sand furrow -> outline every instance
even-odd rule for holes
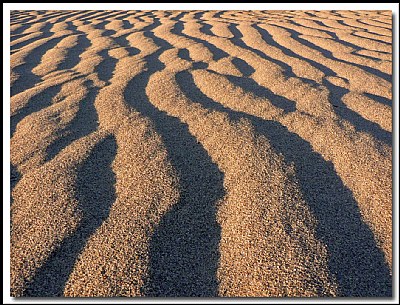
[[[25,108],[27,104],[30,103],[30,99],[36,95],[42,92],[48,88],[53,86],[62,84],[75,79],[79,76],[74,73],[68,72],[54,72],[49,80],[41,83],[35,86],[15,95],[11,97],[10,106],[10,113],[12,117]]]
[[[359,107],[360,113],[355,112],[348,108],[341,101],[343,96],[350,91],[355,91],[352,85],[355,81],[359,82],[359,78],[344,76],[351,80],[347,83],[336,76],[337,69],[334,71],[329,68],[334,68],[333,62],[329,61],[329,65],[322,65],[317,61],[321,58],[315,58],[309,59],[311,56],[295,51],[301,55],[294,53],[288,49],[288,42],[284,41],[279,41],[283,46],[282,48],[289,54],[309,61],[313,66],[317,67],[326,74],[323,84],[329,89],[330,94],[330,98],[333,108],[331,108],[338,116],[346,120],[355,126],[357,130],[368,132],[381,141],[388,144],[391,144],[391,134],[386,132],[376,125],[366,120],[362,110]],[[300,46],[295,50],[301,50]],[[275,37],[283,37],[278,35]],[[323,63],[326,64],[325,60]],[[389,85],[388,89],[390,89]]]
[[[79,110],[79,103],[84,99],[88,92],[83,80],[78,78],[78,80],[65,83],[61,89],[61,96],[58,97],[61,101],[52,104],[44,109],[31,113],[19,122],[16,130],[11,140],[11,161],[14,166],[17,166],[19,171],[23,174],[39,167],[46,161],[46,153],[47,147],[61,136],[60,132],[71,122]],[[73,87],[74,94],[69,93]]]
[[[276,42],[307,59],[320,63],[328,68],[337,75],[348,80],[352,90],[370,93],[380,95],[391,99],[391,86],[388,80],[383,79],[360,68],[348,63],[335,59],[330,53],[323,49],[309,42],[305,39],[300,37],[298,32],[285,28],[272,25],[260,25],[260,27],[264,28],[272,35]],[[374,86],[369,86],[368,83],[374,83]]]
[[[63,288],[69,275],[70,270],[73,268],[76,258],[86,243],[86,239],[88,239],[95,229],[92,224],[85,224],[85,219],[89,216],[84,215],[82,222],[76,230],[75,235],[64,240],[61,246],[38,272],[38,275],[30,286],[28,290],[28,295],[63,295]],[[105,95],[103,90],[96,99],[95,104],[99,114],[99,120],[104,123],[109,117],[102,116],[105,109],[102,108],[101,97]],[[162,194],[157,196],[157,192],[150,190],[150,200],[155,203],[158,202],[151,198],[155,198],[158,199],[164,195]],[[44,293],[43,289],[45,289],[49,278],[55,278],[57,279],[53,282],[51,287],[46,287],[48,288]],[[59,273],[56,271],[57,267],[54,269],[55,266],[59,266],[59,261],[63,261],[64,269]],[[131,123],[127,123],[127,126],[129,131],[125,130],[124,134],[125,136],[126,132],[131,133]],[[141,234],[147,233],[145,229],[144,232],[140,227],[140,226],[135,229]],[[160,144],[154,149],[155,153],[159,155],[159,148]],[[132,254],[142,251],[142,252],[146,250],[146,248],[140,248]],[[153,167],[159,171],[161,167],[159,163]],[[143,141],[141,137],[138,140],[137,136],[136,139],[139,143]],[[66,258],[64,252],[71,253]],[[131,75],[125,73],[124,77],[128,77]],[[150,208],[148,213],[152,214],[152,208]],[[125,201],[123,199],[122,203],[123,207],[125,205]],[[114,294],[119,295],[120,291],[119,290]],[[106,295],[107,293],[103,291],[101,295]],[[126,63],[124,62],[122,66],[120,66],[124,68]],[[128,155],[131,155],[132,151],[128,151]],[[155,183],[155,185],[160,185],[163,183]],[[117,82],[121,80],[121,78],[117,78]],[[112,113],[117,109],[113,108],[115,109],[109,113]],[[28,259],[31,257],[28,256],[24,259]],[[61,153],[56,153],[57,157]],[[75,283],[76,287],[80,285]],[[146,131],[143,136],[147,135]],[[148,141],[144,141],[144,143],[148,143]],[[70,147],[74,145],[70,145],[66,147]],[[83,175],[85,175],[85,171],[83,171]],[[161,181],[165,182],[165,178]],[[87,205],[84,209],[88,209]],[[158,209],[157,205],[154,209]],[[148,156],[145,153],[144,157]],[[122,146],[124,144],[118,143]],[[88,185],[92,188],[94,186]],[[120,121],[117,123],[120,125]],[[125,190],[125,187],[121,188]],[[161,191],[165,191],[162,188]],[[140,236],[138,240],[141,240]],[[142,265],[146,267],[146,264]],[[103,126],[104,124],[99,123]],[[89,280],[93,280],[92,278]]]
[[[285,24],[285,27],[292,29],[298,32],[302,35],[318,37],[323,38],[334,38],[338,37],[337,44],[341,44],[345,45],[350,44],[356,45],[361,48],[361,47],[378,51],[386,52],[390,51],[390,43],[389,43],[372,38],[374,34],[379,36],[379,33],[370,33],[368,39],[362,40],[362,37],[355,35],[356,31],[349,31],[349,29],[341,30],[329,31],[321,27],[315,27],[312,22],[310,26],[309,23],[302,23],[298,24],[296,18],[295,20]],[[389,39],[391,36],[391,32],[388,33]],[[363,32],[366,33],[368,36],[368,32]]]
[[[360,36],[364,38],[375,40],[380,42],[385,43],[390,45],[392,41],[392,35],[379,35],[366,32],[362,31],[358,31],[351,33],[356,36]]]
[[[221,226],[221,239],[219,247],[221,257],[218,270],[219,294],[227,296],[274,296],[299,294],[303,295],[334,294],[335,290],[327,272],[320,272],[326,268],[325,249],[314,236],[312,218],[296,190],[296,185],[291,179],[290,168],[283,165],[283,161],[272,149],[266,138],[254,136],[250,122],[243,120],[231,123],[228,117],[215,111],[207,111],[199,102],[194,103],[182,94],[176,81],[167,70],[153,73],[146,89],[150,102],[173,117],[178,117],[188,125],[190,133],[195,136],[224,174],[224,187],[227,193],[223,201],[218,206],[218,220]],[[291,256],[281,256],[278,245],[285,245],[286,249],[290,249]],[[296,220],[299,215],[309,220],[300,223]],[[287,194],[285,185],[293,186]],[[285,231],[286,226],[292,227],[294,231]],[[259,166],[265,166],[265,170],[260,170]],[[314,268],[319,270],[318,274],[314,273]],[[314,250],[303,252],[305,248]],[[273,267],[280,265],[280,270]],[[284,206],[283,201],[291,207]],[[262,217],[264,222],[258,222]]]
[[[283,123],[290,131],[294,132],[310,143],[314,150],[322,154],[325,159],[333,162],[335,169],[343,181],[352,191],[358,203],[363,218],[373,230],[380,248],[384,251],[387,262],[391,266],[391,250],[392,245],[391,238],[392,231],[390,226],[391,220],[391,202],[392,198],[391,193],[391,163],[390,150],[385,149],[383,156],[379,149],[374,149],[374,144],[372,139],[366,135],[359,134],[356,136],[348,132],[344,133],[342,129],[337,127],[337,123],[324,122],[323,126],[330,126],[321,131],[320,123],[311,119],[307,116],[298,114],[294,114],[283,121]],[[386,165],[379,169],[379,173],[376,172],[376,168],[372,165],[377,163]],[[361,156],[366,154],[371,158],[367,160]],[[362,140],[356,137],[361,136]],[[340,150],[335,148],[340,146]]]
[[[147,97],[148,93],[144,90],[152,74],[164,66],[158,59],[163,49],[159,49],[155,52],[146,56],[146,70],[131,81],[125,91],[125,99],[133,109],[137,109],[142,115],[151,119],[167,150],[169,160],[176,170],[179,181],[179,187],[180,197],[178,202],[163,216],[150,240],[149,257],[149,273],[143,293],[148,296],[216,296],[218,289],[216,274],[218,259],[218,243],[220,236],[220,229],[215,218],[215,206],[218,200],[223,196],[222,175],[216,166],[210,159],[207,153],[198,142],[196,138],[191,135],[186,125],[181,123],[178,119],[169,116],[152,105]],[[168,43],[155,36],[148,34],[158,46],[169,47]],[[161,56],[169,52],[165,51]]]
[[[207,36],[209,41],[234,56],[239,58],[247,63],[251,63],[252,72],[251,75],[256,76],[263,75],[264,79],[262,83],[264,87],[269,89],[275,94],[282,96],[290,101],[296,99],[296,106],[298,110],[306,112],[312,115],[324,116],[332,114],[332,106],[328,103],[320,103],[324,100],[323,96],[328,94],[328,91],[321,88],[315,88],[294,77],[287,79],[283,68],[275,63],[269,61],[255,53],[251,50],[237,46],[227,39],[216,37]],[[197,26],[192,23],[188,23],[187,31],[196,36],[204,37],[205,35],[200,33]],[[301,96],[308,96],[307,102],[301,102],[298,97]],[[314,96],[311,99],[310,95]],[[253,78],[258,81],[254,76]]]
[[[377,185],[382,185],[382,181],[372,174],[369,163],[364,164],[359,164],[363,170],[371,173],[366,183],[364,182],[358,183],[353,181],[350,182],[348,178],[343,181],[353,190],[356,189],[355,193],[357,194],[356,199],[360,201],[361,209],[363,215],[367,221],[373,228],[381,247],[383,248],[390,265],[391,259],[391,255],[388,250],[391,248],[390,237],[391,231],[389,227],[380,220],[373,217],[371,215],[368,211],[371,209],[378,209],[380,215],[382,215],[382,219],[386,219],[390,222],[390,217],[388,214],[390,211],[390,190],[389,177],[391,166],[386,167],[384,183],[385,187],[381,188],[379,194],[372,194],[365,196],[365,187],[370,188]],[[301,111],[305,111],[310,113],[313,115],[319,114],[318,117],[327,116],[327,113],[331,113],[334,119],[334,116],[335,111],[331,111],[336,107],[327,107],[329,104],[326,91],[318,92],[318,90],[308,89],[304,89],[308,86],[303,86],[304,94],[300,93],[300,89],[296,82],[292,80],[292,85],[288,86],[289,82],[282,83],[281,87],[276,84],[277,79],[274,79],[275,84],[273,91],[277,94],[282,95],[291,100],[295,100],[297,108]],[[382,155],[379,146],[375,145],[373,142],[357,149],[360,151],[369,151],[376,158],[382,160],[382,163],[389,164],[390,158],[386,157],[391,153],[385,148],[384,148],[387,152]],[[254,55],[248,52],[246,57],[243,57],[243,52],[233,48],[228,44],[230,54],[235,55],[235,54],[249,62],[259,62],[259,60],[254,60]],[[353,143],[356,138],[352,133],[350,126],[345,128],[349,131],[344,132],[344,137],[340,139],[340,143],[349,142]],[[265,73],[256,73],[255,78],[261,84],[267,84],[267,79],[272,77],[269,75],[265,75]],[[222,43],[221,40],[207,36],[209,42],[214,43],[216,46],[227,50],[226,46],[226,42]],[[314,90],[315,94],[315,101],[324,100],[326,101],[325,105],[322,109],[320,103],[316,104],[312,109],[309,101],[314,99],[309,96]],[[352,154],[355,165],[360,163],[360,155],[355,154],[355,151],[349,147],[346,155]],[[336,167],[338,163],[343,163],[333,150],[328,159],[333,161]],[[388,136],[378,137],[382,132],[373,125],[371,131],[377,130],[373,134],[380,139],[386,139]],[[344,168],[338,172],[342,178],[349,174],[349,168]],[[269,65],[269,71],[270,73],[275,70],[270,63],[264,63]],[[299,96],[307,97],[304,102],[300,102]],[[326,158],[326,150],[318,150]],[[372,199],[374,203],[371,208],[368,197]],[[192,30],[191,34],[193,34],[193,24],[189,24]],[[204,35],[199,35],[195,32],[196,35],[204,39]],[[344,127],[335,127],[336,130],[340,130]],[[380,204],[383,197],[385,204]],[[271,88],[271,84],[269,81],[267,87]],[[329,89],[332,90],[336,87],[330,86]],[[264,71],[261,67],[257,72]],[[338,125],[333,121],[332,126]],[[344,131],[338,131],[341,135]],[[359,194],[363,193],[363,199]],[[342,144],[339,147],[347,146]],[[235,53],[231,53],[233,49]],[[383,83],[382,87],[386,87]],[[378,90],[382,94],[382,90]],[[291,91],[290,95],[287,94]],[[319,130],[322,128],[316,128]],[[309,135],[307,138],[310,139]],[[333,145],[330,150],[334,147]]]
[[[86,158],[93,147],[102,137],[102,133],[96,133],[80,140],[66,149],[63,154],[59,154],[56,159],[35,170],[32,170],[22,178],[13,190],[13,204],[11,210],[11,267],[11,296],[17,296],[28,295],[32,292],[26,291],[39,268],[44,264],[51,254],[60,244],[63,239],[72,233],[78,225],[80,218],[80,213],[77,207],[78,203],[75,198],[76,169]]]
[[[98,16],[105,15],[109,13],[109,11],[103,12],[102,10],[101,12],[90,10],[86,10],[84,11],[80,11],[78,14],[73,16],[66,19],[66,21],[79,20],[83,22],[90,20],[96,20],[97,15]]]
[[[374,141],[366,135],[362,135],[363,141],[358,138],[362,134],[355,135],[350,132],[349,125],[347,132],[338,126],[336,122],[325,121],[322,125],[330,127],[321,131],[320,123],[305,115],[292,114],[282,122],[292,131],[296,133],[309,142],[310,142],[314,149],[322,154],[326,160],[332,161],[336,170],[347,186],[352,190],[357,201],[364,219],[371,227],[373,230],[379,245],[383,250],[389,265],[391,265],[391,230],[390,226],[391,220],[391,163],[390,150],[385,147],[383,151],[379,148],[374,148]],[[377,174],[372,164],[377,162],[386,166]],[[372,158],[367,160],[361,157],[366,154]],[[362,172],[362,178],[355,178]],[[334,147],[341,147],[338,151]],[[351,167],[346,165],[350,161]],[[328,138],[331,142],[325,143]]]
[[[60,90],[60,85],[56,84],[52,84],[49,86],[43,86],[38,90],[34,92],[29,92],[29,94],[25,94],[21,93],[19,95],[15,96],[13,101],[16,102],[23,103],[24,107],[19,106],[21,108],[13,111],[11,109],[11,115],[10,119],[11,123],[10,130],[10,138],[12,138],[16,130],[18,123],[27,116],[42,109],[51,105],[54,98]],[[26,91],[23,92],[26,93]]]
[[[380,20],[371,18],[369,19],[359,19],[358,21],[361,23],[368,25],[374,26],[385,29],[389,30],[391,33],[392,29],[392,21],[393,23],[392,15],[392,11],[385,11],[387,14],[386,18],[382,18],[382,16],[377,16],[379,19]]]
[[[77,203],[75,208],[79,214],[79,223],[75,226],[73,231],[64,238],[54,250],[43,265],[36,270],[34,279],[29,283],[25,293],[26,296],[63,296],[63,289],[67,281],[69,275],[79,254],[85,246],[88,239],[107,218],[111,206],[114,202],[115,197],[114,186],[115,179],[113,172],[109,169],[115,153],[116,146],[112,136],[107,136],[100,139],[93,148],[85,160],[80,163],[76,170],[75,191]],[[76,145],[80,141],[73,143]]]
[[[373,33],[387,32],[387,33],[391,31],[391,26],[389,25],[385,25],[380,23],[376,23],[372,20],[368,19],[360,20],[362,19],[357,19],[351,18],[353,19],[344,19],[342,24],[354,26],[363,29],[369,29],[367,30]]]
[[[296,212],[307,218],[307,211],[302,211],[301,202],[286,198],[291,210],[286,211],[285,206],[279,205],[285,195],[282,191],[288,174],[282,173],[282,165],[278,165],[276,158],[270,159],[275,154],[268,150],[268,143],[258,145],[242,141],[251,137],[246,130],[250,127],[244,122],[238,126],[229,126],[224,117],[213,113],[206,114],[202,111],[193,111],[183,114],[182,105],[176,102],[167,104],[163,101],[158,100],[157,106],[173,115],[183,117],[192,132],[203,144],[213,159],[220,167],[225,176],[224,183],[227,193],[227,197],[218,212],[218,219],[221,225],[220,260],[218,275],[220,281],[219,294],[226,296],[272,296],[300,294],[301,295],[316,295],[320,289],[322,295],[332,293],[327,274],[322,272],[324,268],[324,248],[315,239],[307,226],[301,225],[295,229],[310,237],[308,241],[299,241],[296,237],[285,231],[285,220],[289,222],[288,226],[295,226]],[[285,257],[281,256],[278,245],[284,246],[292,254]],[[305,242],[313,251],[306,254],[300,246],[301,242]],[[269,159],[264,155],[256,156],[258,151],[269,152]],[[226,159],[221,152],[222,147],[225,152],[230,151]],[[316,264],[319,271],[318,275],[312,272]],[[289,213],[288,219],[281,220],[285,212]],[[160,75],[158,81],[165,80],[166,75]],[[260,171],[259,164],[266,167],[266,171]],[[315,265],[310,267],[306,261],[313,261]],[[282,267],[281,272],[273,267],[278,265]],[[273,179],[280,176],[283,180],[279,182]],[[252,181],[252,188],[245,181]],[[223,126],[223,128],[212,128],[212,126]],[[243,158],[247,160],[244,167]],[[218,137],[222,130],[223,136]],[[264,222],[258,222],[261,217]],[[167,84],[166,87],[170,88],[171,84]],[[154,104],[156,101],[150,97]],[[207,131],[210,127],[212,132]],[[268,189],[263,188],[268,185]]]
[[[203,23],[208,24],[212,27],[211,28],[210,31],[215,35],[219,37],[232,38],[233,38],[233,34],[230,31],[228,27],[229,24],[225,22],[221,22],[218,20],[212,19],[211,21],[205,22]],[[210,12],[213,13],[215,12]]]
[[[324,75],[323,72],[312,66],[308,62],[286,54],[282,51],[281,46],[274,41],[271,35],[267,31],[256,25],[251,26],[249,25],[243,24],[238,26],[238,30],[243,34],[243,42],[247,45],[255,48],[263,52],[267,55],[272,57],[274,60],[279,61],[279,63],[285,70],[287,74],[288,69],[293,70],[295,76],[303,79],[304,81],[311,80],[318,83],[322,83],[322,79]],[[286,62],[286,65],[281,64]]]
[[[62,38],[62,34],[60,37],[48,38],[44,38],[40,40],[36,41],[25,47],[21,50],[11,55],[11,59],[10,63],[11,69],[12,78],[11,86],[11,96],[21,92],[32,87],[41,81],[40,77],[32,73],[32,69],[37,66],[40,62],[42,57],[46,52],[57,44]]]
[[[208,65],[208,68],[218,72],[236,76],[240,76],[241,72],[236,63],[240,60],[229,56],[225,57],[225,52],[213,46],[195,38],[184,34],[184,40],[182,37],[183,23],[178,21],[174,26],[171,25],[167,27],[157,27],[154,32],[158,37],[164,40],[175,48],[166,52],[161,56],[168,57],[172,60],[177,59],[176,54],[180,58],[186,61],[179,60],[174,62],[178,65],[184,65],[180,68],[169,65],[167,68],[171,66],[174,70],[188,68],[188,62],[193,62],[196,67],[204,67]],[[217,55],[219,59],[217,61],[213,60]]]
[[[369,41],[364,44],[354,44],[350,42],[347,38],[351,35],[359,36],[369,38],[373,40],[379,40],[378,38],[380,37],[387,40],[386,42],[391,43],[391,33],[388,37],[384,36],[376,35],[362,31],[357,31],[358,29],[354,31],[350,31],[344,27],[342,30],[336,29],[333,32],[329,27],[321,26],[317,22],[316,20],[312,20],[303,21],[296,19],[296,22],[292,21],[292,22],[301,26],[294,29],[302,33],[306,33],[302,29],[302,27],[308,28],[316,28],[320,29],[324,32],[328,33],[331,37],[324,37],[329,39],[329,43],[322,43],[320,44],[316,43],[319,47],[325,48],[327,47],[329,51],[333,52],[336,57],[343,60],[352,62],[362,64],[367,67],[371,67],[375,68],[379,70],[379,63],[373,60],[365,61],[365,57],[364,59],[365,63],[361,62],[363,58],[359,58],[357,55],[357,51],[363,50],[372,51],[364,49],[369,46]],[[317,38],[309,41],[313,42],[315,41],[326,41],[318,36],[308,35],[308,38]],[[338,57],[338,51],[343,49],[343,52],[347,53],[346,56]],[[331,46],[332,44],[336,47]]]
[[[360,47],[353,49],[352,46],[348,47],[344,46],[333,39],[326,39],[315,37],[307,37],[307,40],[319,47],[324,47],[326,51],[331,52],[333,57],[348,63],[356,66],[372,74],[374,74],[386,80],[391,81],[391,61],[379,62],[358,56],[356,53],[353,54],[354,51],[359,51]]]
[[[309,117],[299,106],[303,98],[298,94],[289,95],[278,88],[271,89],[276,93],[296,102],[296,108],[300,110],[289,114],[281,122],[292,132],[296,133],[311,144],[314,150],[318,152],[328,161],[333,162],[335,169],[347,187],[352,190],[360,208],[363,218],[373,230],[378,243],[384,252],[389,265],[391,265],[391,219],[391,148],[387,145],[382,145],[378,143],[370,136],[364,133],[356,132],[351,125],[338,122],[336,117],[329,118],[326,112],[324,118],[313,111],[316,118]],[[267,81],[269,76],[264,73],[262,68],[254,67],[256,71],[252,76],[260,85],[271,87],[271,83]],[[373,164],[377,163],[386,165],[379,168],[381,173],[377,174]],[[328,100],[326,95],[321,92],[316,100]],[[368,159],[362,158],[366,153],[369,157]],[[362,173],[362,178],[355,178]],[[299,91],[298,87],[291,92]],[[350,161],[351,167],[347,166]],[[308,96],[312,91],[308,91]]]
[[[240,101],[228,94],[219,94],[226,86],[223,79],[218,77],[214,74],[201,71],[193,71],[194,83],[213,100],[219,101],[222,105],[231,107],[225,110],[216,104],[210,105],[211,109],[217,109],[230,113],[232,117],[237,116],[250,119],[258,132],[265,133],[275,139],[274,144],[281,149],[283,154],[296,165],[296,175],[299,175],[303,190],[307,190],[305,195],[312,210],[319,221],[322,227],[317,230],[321,239],[326,242],[331,259],[329,266],[334,274],[341,274],[338,280],[340,295],[354,294],[363,285],[368,285],[372,291],[383,289],[369,279],[383,273],[382,281],[388,284],[391,280],[389,267],[381,250],[375,246],[374,235],[363,219],[370,220],[368,208],[380,209],[379,213],[384,213],[384,219],[390,219],[387,206],[382,209],[378,204],[372,207],[370,201],[368,206],[365,201],[357,202],[349,191],[336,174],[332,166],[315,153],[311,147],[307,148],[309,144],[303,140],[304,144],[292,144],[296,147],[302,147],[298,154],[286,146],[291,142],[298,142],[293,130],[298,130],[298,126],[294,128],[287,122],[287,118],[279,119],[284,125],[276,130],[288,128],[287,134],[291,135],[286,141],[281,138],[284,134],[277,135],[272,132],[274,124],[259,120],[246,114],[250,112],[248,107],[241,107]],[[338,252],[342,253],[347,252],[351,255],[363,248],[364,254],[359,253],[355,256],[364,257],[374,253],[374,259],[368,262],[363,262],[364,266],[360,267],[360,261],[342,261],[339,265],[333,249],[338,246],[343,248]],[[306,164],[297,156],[304,155],[308,149],[310,151],[308,159],[314,159],[313,164],[318,164],[326,169],[319,171],[319,174],[312,174],[311,166]],[[381,233],[388,233],[376,219],[372,226],[378,239]],[[359,281],[365,283],[357,287],[349,287],[353,274],[359,274]],[[389,259],[391,255],[385,250],[390,246],[387,234],[381,246]],[[317,179],[323,179],[327,185],[336,185],[333,192],[328,187],[323,187]],[[346,229],[334,221],[341,218],[346,224]],[[345,264],[348,271],[352,270],[349,274],[345,275],[341,269]],[[314,204],[316,196],[321,196],[316,206]],[[365,232],[357,236],[354,235],[354,231]],[[324,204],[329,211],[327,216],[324,212]],[[268,120],[268,112],[261,118]],[[316,190],[315,197],[311,194],[312,190]],[[321,177],[322,172],[326,174],[325,178]],[[213,84],[213,86],[204,86],[204,84]],[[334,207],[341,210],[329,210]],[[370,272],[369,276],[360,276]],[[315,182],[310,178],[316,176]],[[339,208],[339,204],[347,202]],[[376,274],[376,268],[381,270]],[[347,236],[354,236],[349,240]],[[375,261],[377,261],[377,265],[373,266]],[[236,107],[232,106],[236,101]],[[342,198],[338,198],[340,192]],[[294,113],[286,116],[291,117]],[[311,145],[316,142],[310,141]],[[233,112],[231,108],[238,111]],[[364,212],[362,217],[360,211]],[[337,204],[334,203],[336,197]],[[332,235],[337,235],[333,239]]]
[[[11,83],[10,113],[11,117],[10,165],[11,179],[11,296],[136,297],[302,297],[306,296],[391,297],[392,290],[392,13],[388,11],[327,11],[273,10],[256,11],[174,10],[11,11]]]
[[[100,127],[112,131],[115,136],[115,140],[117,147],[112,165],[112,169],[115,174],[115,202],[110,209],[107,219],[87,242],[75,264],[64,289],[64,296],[139,296],[148,293],[144,286],[148,281],[151,256],[149,248],[150,240],[153,231],[163,214],[167,212],[177,201],[179,197],[176,175],[171,165],[163,143],[152,124],[148,119],[141,116],[134,107],[128,107],[137,97],[137,93],[126,94],[131,79],[136,80],[144,70],[144,62],[139,58],[133,58],[120,53],[116,48],[110,55],[118,58],[110,84],[99,91],[95,104],[99,118]],[[92,264],[98,266],[92,270]]]
[[[376,101],[376,100],[365,95],[354,92],[349,92],[343,96],[342,100],[345,105],[355,112],[359,113],[368,120],[377,123],[382,129],[392,133],[392,109],[390,105],[380,103]]]
[[[200,46],[204,46],[210,51],[205,54],[207,55],[211,52],[213,61],[218,61],[224,58],[229,56],[228,54],[220,49],[214,45],[209,43],[208,41],[194,36],[187,33],[184,28],[187,24],[180,21],[178,21],[175,25],[173,30],[170,32],[172,32],[180,36],[183,36],[193,41],[197,42]]]
[[[148,264],[148,241],[154,227],[163,213],[177,200],[178,196],[171,168],[168,164],[165,151],[157,135],[151,132],[151,128],[145,120],[138,118],[123,121],[116,133],[115,140],[118,148],[112,166],[116,178],[115,191],[115,202],[110,209],[107,219],[87,242],[74,267],[64,288],[64,296],[139,296],[143,294],[141,290],[147,276]]]
[[[35,19],[29,21],[30,24],[35,24],[44,22],[48,22],[52,23],[56,21],[58,18],[67,14],[67,12],[59,11],[55,11],[52,13],[41,15],[37,15],[35,18]]]
[[[39,38],[43,38],[44,34],[39,31],[38,32],[30,33],[26,33],[28,34],[24,35],[19,38],[12,40],[10,46],[11,44],[11,54],[15,53],[17,50],[25,46],[38,39]]]
[[[33,73],[39,76],[45,76],[53,71],[58,70],[58,65],[59,67],[62,62],[66,61],[67,57],[68,50],[78,45],[78,36],[73,35],[64,38],[55,46],[44,54],[42,58],[41,63],[32,69]]]

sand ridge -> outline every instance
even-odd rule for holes
[[[391,12],[383,11],[12,11],[11,18],[11,165],[12,170],[11,241],[11,296],[251,296],[390,296],[392,271],[392,155]]]

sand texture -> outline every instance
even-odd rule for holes
[[[308,297],[323,296],[388,297],[392,294],[392,14],[388,11],[11,11],[11,161],[11,296],[49,296],[93,297],[132,296]]]

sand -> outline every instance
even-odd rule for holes
[[[392,14],[388,11],[11,11],[11,295],[15,297],[47,296],[94,297],[127,296],[174,297],[306,297],[327,296],[390,297],[392,292]]]

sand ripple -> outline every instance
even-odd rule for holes
[[[252,296],[392,296],[392,263],[392,15],[388,11],[19,11],[12,11],[11,19],[11,296]]]

